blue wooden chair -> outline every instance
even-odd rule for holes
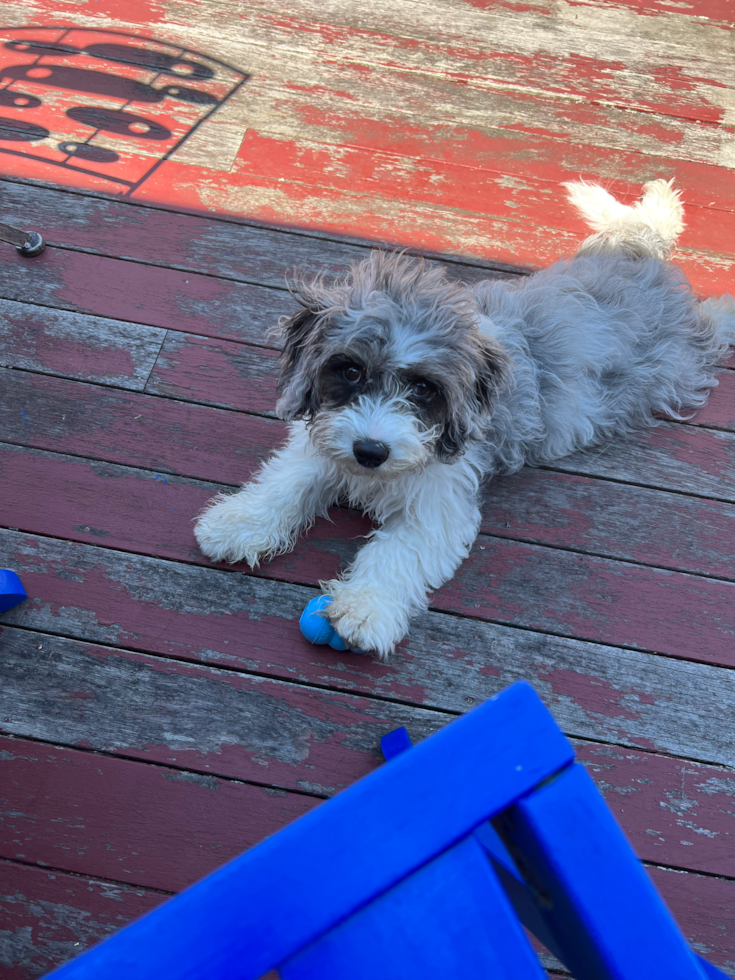
[[[524,925],[581,980],[704,980],[726,976],[692,952],[585,770],[575,762],[572,748],[530,686],[520,682],[413,748],[403,728],[382,739],[388,764],[51,975],[61,980],[255,980],[274,968],[286,980],[542,980],[546,975],[528,940]]]

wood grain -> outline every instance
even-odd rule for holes
[[[302,233],[255,224],[236,214],[224,216],[195,215],[103,198],[73,194],[58,188],[34,186],[0,179],[5,220],[22,226],[31,210],[43,227],[45,240],[53,246],[151,265],[194,272],[283,291],[286,279],[297,269],[305,273],[323,272],[330,276],[343,275],[351,263],[364,258],[371,244],[365,241],[331,240],[313,230]],[[450,275],[472,279],[496,274],[497,267],[490,261],[479,267],[448,256]],[[277,304],[279,293],[263,290],[261,294]]]
[[[735,509],[732,504],[559,472],[527,468],[519,473],[491,481],[483,492],[481,530],[494,536],[521,540],[631,561],[732,579],[735,548]]]
[[[2,627],[3,660],[2,733],[72,746],[81,745],[134,759],[139,758],[206,774],[227,776],[279,788],[330,796],[381,764],[380,736],[404,724],[418,740],[445,725],[448,716],[439,712],[232,672],[91,645],[6,626]]]
[[[96,318],[24,303],[0,300],[0,366],[57,375],[135,390],[143,389],[159,353],[165,334],[163,330],[106,318]]]
[[[456,713],[491,696],[521,677],[532,682],[567,734],[663,752],[723,765],[735,765],[729,721],[735,699],[735,674],[729,669],[433,612],[416,619],[409,636],[386,665],[364,655],[337,652],[305,643],[296,622],[314,589],[216,570],[200,568],[38,539],[6,531],[4,557],[11,558],[29,588],[30,600],[3,615],[5,623],[102,644],[119,645],[170,657],[364,694]],[[213,770],[223,775],[254,779],[239,772]],[[49,731],[48,741],[65,741]]]
[[[169,332],[145,389],[149,393],[196,401],[274,417],[278,390],[278,352],[221,340],[211,340],[184,334]]]
[[[110,882],[31,867],[6,861],[0,861],[0,960],[3,966],[3,980],[35,980],[152,909],[168,896],[160,893]]]
[[[317,798],[102,755],[16,739],[0,738],[0,757],[3,763],[3,816],[0,825],[0,857],[170,892],[181,890],[316,806]]]
[[[721,665],[732,665],[732,637],[735,627],[732,616],[732,582],[657,569],[481,535],[457,575],[431,598],[433,608],[589,640],[603,641]],[[0,517],[7,526],[84,541],[104,540],[105,545],[201,562],[193,537],[190,521],[212,494],[211,488],[148,472],[138,475],[106,464],[53,460],[60,475],[50,496],[46,481],[32,477],[33,466],[46,458],[8,448],[8,460],[16,465],[15,486],[28,488],[29,478],[19,475],[30,466],[35,497],[26,489],[7,502],[7,516]],[[342,512],[337,531],[324,521],[291,553],[261,567],[259,575],[291,582],[315,585],[321,579],[333,575],[354,555],[356,527],[350,514]],[[89,472],[105,477],[104,498],[94,491]],[[71,469],[72,482],[63,496],[56,488],[66,482],[61,471]],[[125,499],[111,511],[108,499],[120,498],[123,485]],[[90,489],[82,497],[76,470]],[[151,514],[156,512],[155,533],[151,529]]]
[[[0,429],[5,439],[24,445],[53,450],[63,447],[67,453],[149,468],[168,474],[183,474],[233,485],[243,482],[258,468],[264,458],[284,440],[285,426],[280,422],[157,397],[18,372],[2,371],[3,397],[0,407]]]
[[[735,583],[614,562],[581,554],[543,548],[481,536],[453,578],[431,597],[432,607],[566,635],[642,649],[735,667]]]
[[[5,249],[0,255],[2,273],[0,291],[5,299],[25,302],[32,298],[34,303],[65,310],[205,335],[263,342],[266,332],[280,316],[293,310],[294,304],[285,289],[272,289],[190,271],[167,268],[78,251],[49,247],[30,264],[11,249]]]
[[[4,778],[0,796],[4,810],[0,825],[0,857],[171,891],[179,891],[313,807],[318,801],[310,797],[103,755],[5,737],[0,739]],[[642,860],[723,876],[735,876],[732,845],[735,828],[731,811],[735,788],[732,770],[710,767],[617,747],[574,741],[577,757],[584,762]]]

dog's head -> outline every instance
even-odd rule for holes
[[[455,462],[470,441],[481,439],[490,419],[494,397],[507,375],[507,357],[498,344],[478,332],[476,309],[464,286],[447,281],[443,270],[398,253],[374,251],[343,280],[326,287],[322,280],[295,283],[292,290],[302,309],[279,323],[283,345],[281,391],[277,409],[282,419],[307,419],[315,448],[352,473],[387,478],[436,460]]]

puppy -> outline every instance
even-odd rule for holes
[[[567,183],[569,198],[595,231],[574,256],[531,276],[468,286],[448,281],[441,269],[401,254],[375,251],[332,286],[320,280],[294,285],[300,311],[280,322],[283,350],[279,416],[291,422],[288,441],[238,493],[216,497],[198,518],[195,534],[202,551],[214,561],[258,563],[292,548],[299,533],[340,499],[367,512],[378,524],[350,568],[339,578],[321,586],[333,599],[327,616],[349,646],[387,656],[406,633],[412,615],[427,608],[427,593],[447,582],[469,551],[479,528],[478,490],[483,479],[554,460],[655,422],[656,414],[681,419],[683,410],[702,406],[715,380],[715,367],[735,337],[735,301],[729,296],[699,303],[680,270],[665,261],[683,226],[683,208],[671,184],[658,179],[646,185],[640,202],[626,207],[598,185]]]

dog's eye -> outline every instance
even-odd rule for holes
[[[357,384],[362,378],[363,373],[361,369],[354,365],[348,365],[343,370],[343,376],[348,383],[353,384]]]
[[[428,382],[422,380],[413,381],[411,388],[412,393],[418,400],[426,400],[432,397],[435,391],[434,387]]]

